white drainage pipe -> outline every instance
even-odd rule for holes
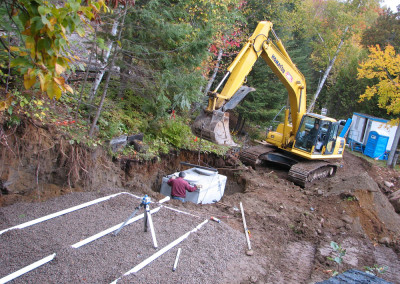
[[[95,204],[112,198],[121,194],[127,194],[137,198],[141,198],[127,192],[121,192],[119,193],[100,198],[96,199],[92,201],[75,206],[55,213],[50,214],[45,216],[25,223],[0,231],[0,235],[10,230],[17,229],[22,229],[53,218],[61,216],[66,214]]]
[[[170,210],[180,213],[191,216],[198,218],[202,218],[201,217],[187,212],[176,209],[168,206],[162,205],[162,207],[163,207]]]
[[[137,272],[143,268],[163,254],[169,250],[174,247],[187,238],[190,234],[195,232],[201,228],[202,226],[208,222],[208,220],[205,220],[192,230],[186,233],[160,250],[127,272],[122,276],[111,283],[112,284],[117,283],[118,280],[122,279],[122,277]]]
[[[170,200],[170,198],[171,197],[167,196],[166,197],[158,201],[159,204],[161,204]]]
[[[110,228],[96,234],[79,242],[72,245],[70,246],[73,248],[78,248],[83,246],[106,235],[111,233],[115,231],[121,227],[123,223],[114,226]],[[137,221],[143,218],[144,217],[144,213],[141,214],[133,218],[126,223],[125,226]],[[150,211],[150,215],[151,214],[157,213],[160,209],[162,207],[157,207]]]
[[[11,274],[0,279],[0,284],[3,284],[8,282],[38,267],[52,260],[53,260],[56,255],[56,253],[53,254],[48,256],[23,268]]]

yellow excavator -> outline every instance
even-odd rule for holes
[[[229,114],[227,110],[232,109],[250,92],[256,90],[242,85],[260,55],[287,89],[290,107],[286,109],[284,122],[278,125],[276,131],[269,130],[264,143],[240,151],[240,160],[244,163],[255,167],[265,161],[276,163],[289,168],[289,179],[299,185],[304,187],[319,179],[333,176],[337,169],[337,163],[326,160],[342,158],[345,145],[345,139],[338,136],[339,123],[334,119],[322,115],[311,113],[306,113],[306,85],[305,78],[292,61],[281,41],[273,30],[273,24],[268,21],[261,21],[257,26],[253,34],[228,68],[226,74],[215,90],[209,93],[208,105],[196,119],[192,126],[192,132],[196,135],[212,142],[223,145],[236,146],[230,134],[229,125]],[[218,93],[219,87],[227,80],[221,92]],[[271,32],[275,38],[275,44],[269,36]]]

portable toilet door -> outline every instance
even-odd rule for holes
[[[382,160],[385,158],[385,154],[386,148],[389,138],[389,136],[382,132],[378,131],[370,131],[366,145],[364,151],[364,155],[368,156],[372,158],[376,158],[380,160]]]

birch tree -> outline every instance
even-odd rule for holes
[[[313,51],[311,58],[316,70],[323,70],[323,75],[317,87],[307,111],[313,111],[317,99],[329,75],[332,74],[332,68],[344,57],[343,52],[347,43],[352,45],[356,35],[364,28],[372,22],[377,16],[373,9],[378,7],[378,0],[368,0],[364,1],[356,0],[341,1],[335,0],[317,1],[307,0],[302,2],[298,10],[296,10],[296,19],[300,19],[299,23],[294,23],[304,34],[310,41]]]

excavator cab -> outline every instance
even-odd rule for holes
[[[295,140],[294,148],[307,152],[313,155],[329,155],[333,154],[338,134],[339,123],[332,119],[321,115],[312,114],[312,115],[307,114],[303,116]]]

